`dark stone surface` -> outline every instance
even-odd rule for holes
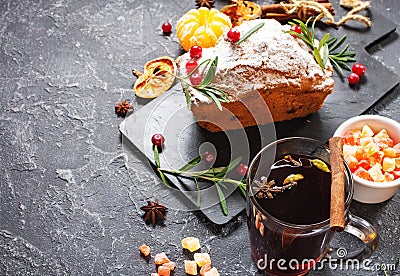
[[[114,115],[114,104],[125,97],[131,99],[136,110],[148,102],[134,97],[131,87],[134,79],[129,71],[134,68],[140,69],[147,60],[163,55],[177,56],[180,52],[175,36],[166,37],[161,34],[160,25],[167,20],[174,22],[187,10],[193,6],[193,1],[151,1],[147,0],[103,1],[0,1],[1,66],[0,71],[1,93],[0,108],[0,274],[20,275],[107,274],[148,275],[154,270],[154,265],[141,258],[137,251],[139,244],[146,243],[156,252],[165,251],[178,265],[175,275],[183,275],[183,261],[186,257],[181,251],[180,240],[186,236],[200,237],[203,251],[210,252],[214,265],[221,271],[221,275],[258,275],[251,260],[245,218],[240,216],[224,226],[216,226],[197,213],[174,210],[169,211],[164,226],[151,227],[144,224],[139,207],[145,203],[146,196],[141,189],[141,184],[157,181],[143,156],[137,151],[127,157],[123,150],[118,126],[122,120]],[[375,225],[380,235],[380,244],[371,259],[374,264],[397,264],[400,256],[399,228],[400,196],[398,192],[391,200],[381,204],[369,205],[354,202],[351,208],[354,214],[367,219]],[[399,29],[381,43],[369,49],[373,57],[396,74],[400,74]],[[400,89],[397,87],[366,113],[380,114],[399,121]],[[399,25],[400,11],[399,1],[371,1],[375,9]],[[384,272],[326,270],[311,273],[311,275],[384,275]],[[386,271],[389,276],[399,274],[398,267],[396,272]],[[217,1],[219,8],[228,1]]]

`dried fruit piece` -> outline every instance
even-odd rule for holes
[[[203,276],[204,276],[204,274],[212,269],[212,268],[211,264],[205,264],[205,265],[201,267],[200,271],[200,275]]]
[[[210,270],[204,273],[204,276],[217,276],[221,275],[219,274],[217,269],[215,267]]]
[[[151,273],[151,276],[159,276],[158,273]]]
[[[310,160],[314,166],[315,166],[319,169],[325,172],[330,172],[330,170],[327,165],[326,163],[319,159],[313,159],[311,160]]]
[[[176,263],[172,261],[170,261],[168,262],[163,264],[162,266],[168,268],[170,270],[174,270],[176,266]]]
[[[156,254],[154,258],[154,262],[156,265],[160,265],[170,262],[170,261],[164,252],[161,253],[157,254]]]
[[[300,174],[290,174],[290,175],[286,177],[283,183],[285,185],[291,183],[296,182],[302,179],[304,179],[304,176]]]
[[[134,90],[135,94],[139,97],[146,98],[153,98],[157,97],[161,95],[169,89],[172,85],[175,79],[176,65],[175,61],[171,57],[163,56],[150,61],[145,64],[143,73],[136,70],[132,70],[133,74],[138,77],[134,85]]]
[[[373,181],[378,182],[383,182],[384,180],[384,176],[381,170],[381,165],[379,164],[375,164],[375,165],[371,167],[368,171],[369,174],[373,180]]]
[[[169,268],[163,266],[159,266],[158,269],[158,275],[161,276],[170,276],[170,272],[171,272]]]
[[[382,170],[385,172],[390,172],[394,171],[396,166],[396,162],[395,158],[386,157],[383,159],[382,166]]]
[[[178,20],[176,30],[177,36],[180,43],[184,50],[188,51],[192,46],[197,45],[206,48],[215,46],[218,39],[221,35],[232,27],[229,17],[214,8],[210,9],[203,7],[196,9],[192,9],[185,14]]]
[[[230,17],[233,26],[237,26],[242,24],[242,21],[255,19],[261,16],[261,7],[257,4],[250,1],[237,0],[233,0],[233,4],[225,6],[220,11]]]
[[[191,237],[187,237],[183,239],[182,238],[181,244],[182,242],[182,247],[185,249],[187,249],[192,252],[196,251],[196,250],[200,249],[200,243],[198,238]]]
[[[145,245],[147,244],[142,244],[139,248],[139,250],[143,255],[147,257],[148,256],[149,256],[151,251],[149,246]]]
[[[354,172],[354,176],[355,175],[361,178],[366,180],[373,181],[373,180],[370,175],[368,171],[361,167],[360,167]]]
[[[197,265],[195,261],[185,260],[184,263],[185,268],[185,272],[190,275],[197,275]]]
[[[194,255],[194,259],[198,266],[201,267],[207,264],[211,264],[211,259],[208,253],[195,253]]]

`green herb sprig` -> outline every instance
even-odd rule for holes
[[[265,25],[265,23],[260,23],[258,24],[252,28],[239,39],[236,43],[238,45],[248,38],[251,35],[257,31]]]
[[[158,149],[157,147],[154,147],[154,155],[156,167],[161,179],[166,186],[171,187],[171,186],[165,175],[165,174],[169,174],[181,176],[190,178],[194,180],[196,184],[196,189],[198,193],[197,200],[197,204],[199,208],[201,204],[200,189],[198,181],[199,179],[206,180],[212,182],[215,186],[218,194],[221,207],[224,215],[228,215],[228,209],[225,196],[221,188],[227,189],[225,185],[234,185],[240,190],[244,197],[246,196],[246,179],[238,180],[233,179],[225,177],[227,173],[231,171],[238,166],[241,160],[241,157],[234,159],[228,166],[215,168],[213,167],[209,169],[201,171],[192,171],[193,168],[200,163],[202,159],[201,155],[197,156],[191,160],[181,168],[178,170],[165,169],[160,167],[160,159]]]
[[[346,39],[346,36],[344,36],[338,40],[336,37],[331,37],[330,33],[326,33],[319,42],[315,40],[314,33],[315,35],[315,24],[318,19],[318,17],[313,21],[310,32],[308,25],[311,19],[310,17],[304,24],[301,20],[295,19],[294,18],[293,22],[289,22],[290,25],[298,25],[301,29],[302,33],[300,34],[292,30],[286,32],[301,39],[312,49],[314,57],[319,66],[324,73],[326,63],[328,59],[331,61],[334,67],[342,78],[344,76],[343,69],[347,70],[351,70],[349,66],[345,63],[356,61],[354,52],[348,51],[349,45],[346,45],[343,50],[337,53],[332,53],[337,49],[343,44]]]
[[[218,56],[216,56],[214,60],[209,59],[205,60],[195,67],[191,73],[184,77],[174,76],[181,81],[185,95],[188,108],[190,111],[190,96],[189,87],[195,89],[216,103],[217,107],[222,111],[222,105],[221,103],[230,101],[227,94],[222,90],[212,85],[213,80],[214,80],[218,64]],[[202,81],[199,85],[192,85],[188,79],[205,63],[207,67],[209,63],[210,65]]]

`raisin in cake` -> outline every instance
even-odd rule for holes
[[[272,122],[268,110],[272,116],[273,121],[282,121],[305,116],[317,111],[321,108],[326,97],[333,92],[334,82],[332,77],[333,69],[328,60],[324,72],[315,60],[310,48],[300,39],[296,38],[285,32],[291,27],[287,25],[282,26],[278,21],[271,19],[250,20],[237,27],[242,35],[261,22],[266,23],[263,27],[251,35],[239,45],[230,42],[225,35],[221,37],[215,47],[204,49],[202,56],[198,61],[199,65],[203,60],[213,59],[218,55],[218,65],[213,85],[225,91],[229,96],[230,101],[222,104],[224,108],[221,112],[214,102],[195,89],[190,88],[191,102],[191,108],[200,126],[212,132],[242,128],[259,124],[266,124]],[[178,58],[179,75],[187,76],[185,65],[190,58],[189,52]]]

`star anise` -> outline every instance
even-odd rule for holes
[[[168,208],[158,203],[158,199],[157,198],[154,202],[150,201],[151,200],[147,201],[147,205],[140,208],[140,209],[144,211],[145,213],[143,216],[143,218],[146,222],[151,221],[151,222],[154,227],[158,219],[164,220],[166,219],[165,215]]]
[[[215,1],[211,0],[195,0],[196,4],[196,6],[197,8],[206,7],[210,9],[214,7]]]
[[[255,189],[255,196],[258,198],[264,198],[273,199],[274,197],[273,193],[274,194],[283,192],[288,189],[289,189],[294,186],[297,186],[297,181],[304,179],[304,177],[300,174],[290,174],[284,181],[282,185],[283,186],[276,186],[275,180],[268,181],[267,177],[263,179],[262,182],[258,181],[254,181],[258,187],[252,188]]]
[[[128,111],[128,110],[132,108],[132,104],[131,106],[126,100],[122,100],[122,102],[118,102],[116,106],[115,107],[115,113],[119,116],[125,117]]]

